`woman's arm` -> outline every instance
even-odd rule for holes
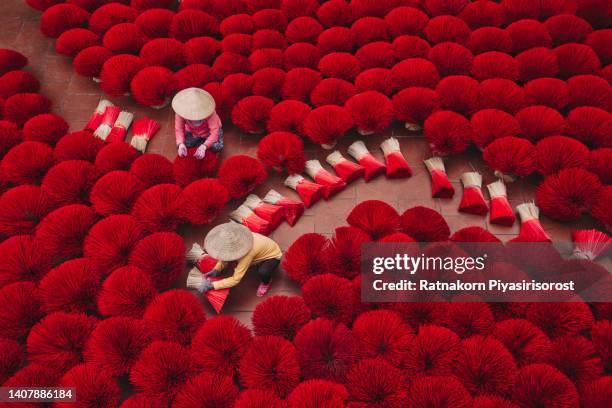
[[[233,275],[227,278],[213,282],[214,288],[216,290],[230,288],[237,285],[242,279],[246,273],[251,264],[253,257],[248,255],[240,259],[234,271]]]
[[[215,111],[207,120],[209,128],[209,136],[206,140],[204,144],[205,144],[207,148],[211,148],[219,139],[219,130],[222,126],[220,118]]]
[[[184,144],[185,142],[185,119],[180,116],[181,115],[175,114],[175,131],[176,145]]]

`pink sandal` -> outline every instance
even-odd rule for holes
[[[269,291],[271,284],[271,280],[268,284],[260,283],[260,284],[257,290],[256,294],[258,297],[262,297]]]

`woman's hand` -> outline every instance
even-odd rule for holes
[[[202,159],[205,157],[206,149],[206,145],[203,144],[199,146],[194,155],[195,158],[198,159]]]
[[[181,157],[186,157],[188,153],[187,146],[186,148],[185,144],[181,143],[178,147],[178,156]]]
[[[205,278],[204,278],[202,282],[202,283],[198,289],[198,292],[202,294],[204,294],[210,290],[214,289],[214,287],[212,283],[209,279]]]

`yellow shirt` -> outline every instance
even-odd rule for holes
[[[212,283],[215,290],[221,289],[230,288],[238,284],[243,278],[250,266],[255,265],[267,260],[274,259],[281,259],[282,255],[282,251],[276,242],[265,236],[257,233],[253,233],[253,245],[250,251],[243,257],[239,260],[232,276]],[[226,263],[219,261],[216,265],[214,269],[218,271],[225,269]]]

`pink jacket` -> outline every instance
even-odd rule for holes
[[[176,113],[175,118],[175,130],[176,144],[178,145],[185,142],[185,132],[190,132],[195,137],[206,139],[204,143],[208,149],[219,139],[219,130],[222,126],[220,119],[216,112],[196,126],[193,122],[185,119]]]

